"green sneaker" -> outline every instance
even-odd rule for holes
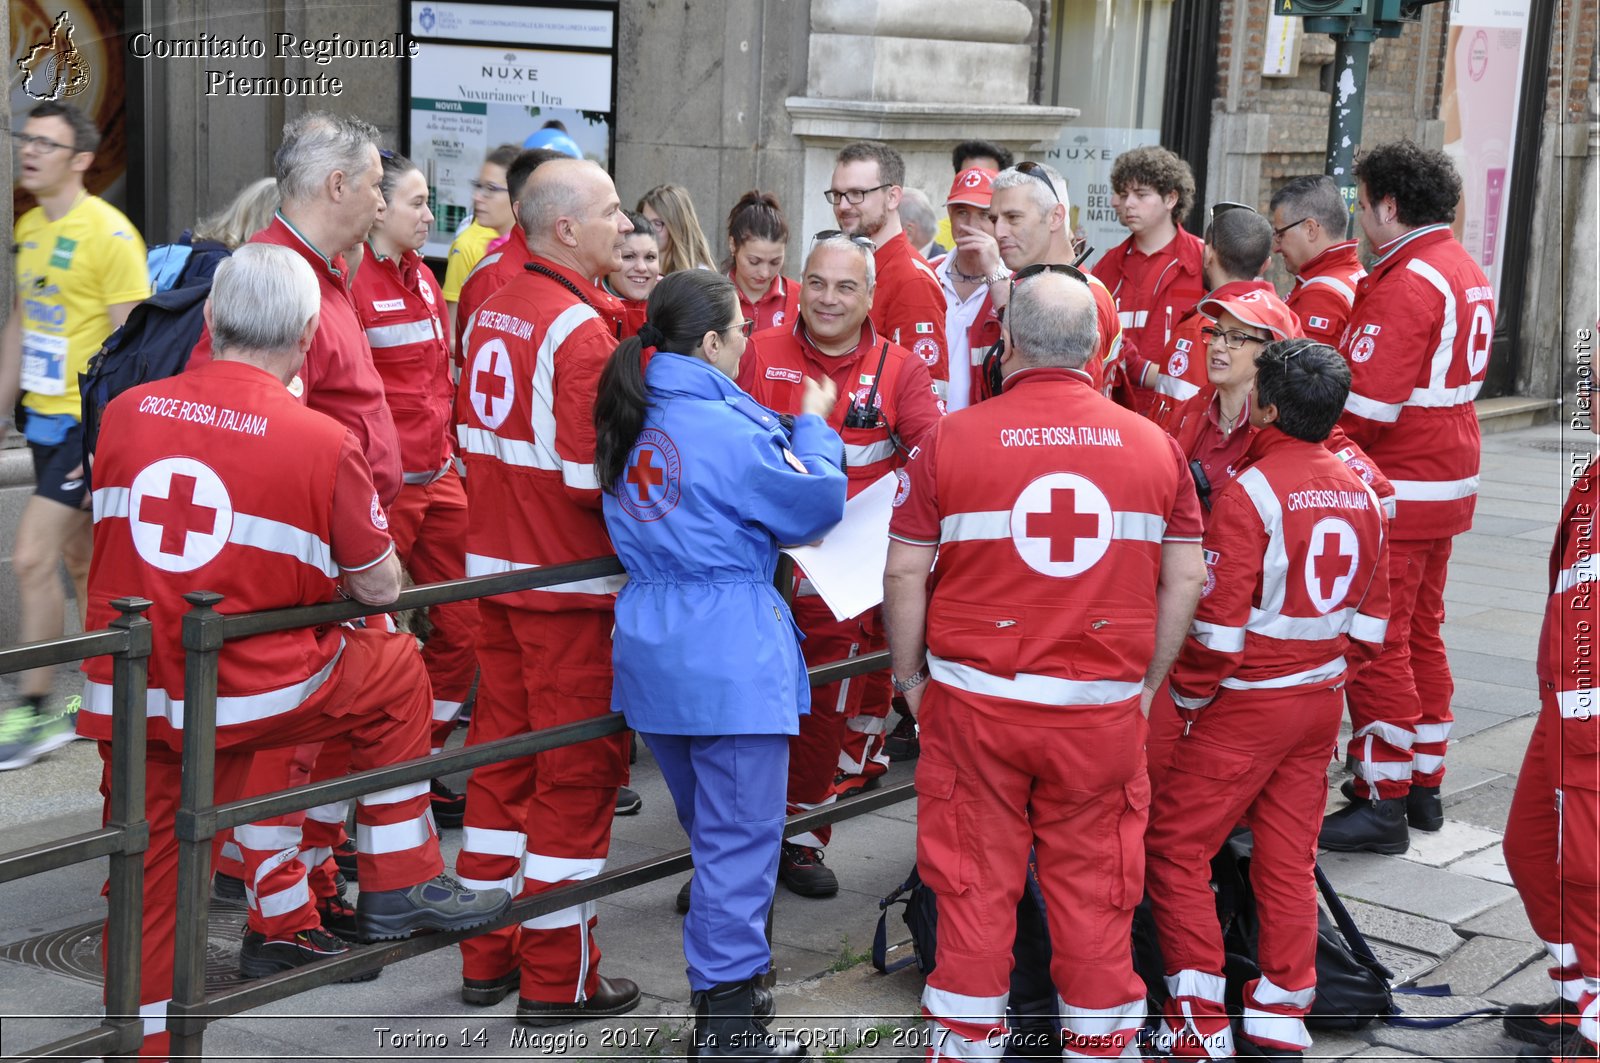
[[[77,739],[76,722],[82,700],[78,695],[67,699],[58,711],[53,713],[41,713],[37,715],[33,739],[35,756],[41,756]]]
[[[24,767],[36,760],[41,754],[35,747],[35,736],[39,717],[31,704],[24,704],[0,710],[0,771]]]

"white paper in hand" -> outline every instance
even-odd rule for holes
[[[887,559],[888,531],[897,480],[892,471],[846,502],[844,517],[818,545],[786,547],[781,552],[791,555],[837,619],[852,619],[883,601],[883,577]]]

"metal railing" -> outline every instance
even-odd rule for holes
[[[203,590],[184,595],[192,609],[183,617],[185,734],[180,801],[174,829],[179,848],[173,992],[166,1018],[173,1058],[202,1058],[205,1028],[214,1020],[379,969],[402,959],[445,948],[474,935],[621,892],[692,868],[687,847],[515,902],[497,921],[466,931],[443,932],[351,949],[348,953],[207,996],[204,977],[213,838],[221,830],[626,731],[621,714],[590,719],[220,805],[214,804],[218,658],[226,642],[238,638],[606,577],[624,572],[615,556],[408,588],[395,601],[377,608],[350,601],[234,615],[215,611],[223,596]],[[148,825],[143,821],[146,665],[152,642],[145,600],[129,599],[113,603],[123,615],[106,631],[0,651],[0,673],[110,654],[114,656],[110,813],[102,830],[0,856],[0,883],[111,854],[105,1019],[99,1026],[34,1049],[22,1059],[111,1057],[136,1054],[142,1035],[139,1003],[143,854],[148,845]],[[884,808],[915,796],[910,782],[884,788],[789,817],[785,837]],[[877,652],[809,668],[813,687],[888,668],[888,652]]]
[[[153,604],[145,599],[127,598],[112,602],[121,615],[105,630],[0,651],[0,673],[70,663],[101,655],[113,656],[113,734],[109,758],[110,790],[103,828],[0,855],[0,883],[10,882],[109,855],[108,929],[104,943],[106,1016],[100,1024],[32,1051],[35,1056],[82,1058],[136,1054],[143,1036],[140,1001],[143,858],[150,836],[144,816],[147,665],[152,646],[151,623],[141,614]]]

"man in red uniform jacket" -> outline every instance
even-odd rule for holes
[[[1008,273],[1003,267],[994,237],[994,224],[989,218],[994,172],[973,167],[957,173],[945,204],[954,242],[951,251],[930,262],[946,299],[946,335],[951,371],[949,387],[945,397],[947,412],[967,407],[983,397],[983,358],[1000,336],[1000,322],[990,292],[993,282]]]
[[[319,328],[304,365],[289,387],[303,402],[351,428],[361,447],[385,507],[399,494],[402,476],[398,438],[383,388],[349,291],[351,278],[344,254],[364,242],[383,205],[378,129],[356,118],[313,111],[286,123],[275,159],[282,204],[273,222],[249,241],[291,247],[309,263],[318,278],[323,300]],[[208,330],[191,355],[189,365],[194,368],[211,360],[213,350]]]
[[[619,267],[620,238],[631,230],[610,178],[592,162],[560,158],[543,164],[526,182],[518,207],[532,254],[524,272],[482,304],[467,331],[457,410],[470,512],[466,565],[469,576],[560,564],[610,554],[594,466],[593,406],[600,374],[616,343],[610,317],[621,309],[592,280]],[[525,897],[597,875],[604,867],[618,786],[626,780],[627,740],[616,735],[476,769],[470,779],[459,871],[470,886],[502,885]],[[467,738],[469,746],[610,713],[611,632],[619,576],[483,599],[479,697]],[[518,1022],[542,1026],[627,1012],[637,1005],[641,991],[631,980],[601,977],[594,905],[589,902],[463,942],[463,1001],[491,1005],[519,986]]]
[[[1600,818],[1600,712],[1595,685],[1595,641],[1600,622],[1595,598],[1600,569],[1595,552],[1600,463],[1591,460],[1574,482],[1557,525],[1549,566],[1549,592],[1537,659],[1540,711],[1518,779],[1506,827],[1503,856],[1532,926],[1551,956],[1556,999],[1539,1006],[1513,1005],[1503,1021],[1508,1035],[1548,1048],[1548,1056],[1523,1052],[1537,1059],[1595,1059],[1600,1038]],[[1592,377],[1580,379],[1577,411],[1600,434],[1592,397]],[[1593,343],[1594,331],[1582,328],[1575,337],[1582,343]]]
[[[825,193],[840,229],[847,235],[869,237],[875,245],[876,286],[870,314],[874,326],[885,338],[917,355],[928,369],[942,399],[950,371],[946,347],[944,294],[936,275],[906,237],[898,214],[906,170],[901,155],[888,145],[877,141],[856,141],[838,152],[829,190]]]
[[[929,438],[941,415],[925,363],[880,335],[867,316],[876,294],[871,247],[864,238],[838,235],[814,243],[801,278],[800,319],[793,325],[756,334],[742,363],[739,384],[758,401],[780,413],[799,413],[805,377],[833,379],[840,394],[829,422],[843,437],[850,497],[903,465],[905,457]],[[860,679],[847,679],[813,690],[811,713],[801,717],[800,733],[790,744],[788,803],[791,814],[835,801],[834,779],[849,753],[843,751],[848,737],[870,738],[855,747],[854,774],[877,776],[887,767],[873,759],[881,755],[888,698],[881,714],[867,713]],[[876,651],[883,646],[877,609],[841,622],[802,578],[794,603],[796,621],[807,636],[801,647],[811,665]],[[838,891],[837,877],[821,860],[832,831],[826,827],[785,840],[779,867],[780,880],[794,892],[807,896],[830,896]]]
[[[107,406],[95,471],[95,544],[89,583],[89,629],[101,629],[118,616],[112,601],[132,595],[150,599],[153,645],[149,668],[146,798],[151,844],[145,855],[141,1008],[146,1032],[143,1057],[166,1058],[165,1014],[172,987],[178,849],[173,832],[180,791],[185,699],[182,618],[190,607],[182,595],[200,585],[221,593],[220,610],[229,614],[334,601],[339,592],[372,605],[394,600],[401,574],[381,507],[354,435],[337,421],[304,407],[286,389],[318,333],[318,280],[296,251],[259,242],[244,246],[218,267],[206,315],[215,339],[216,359],[189,372],[130,391]],[[429,684],[413,640],[378,630],[327,625],[265,634],[226,644],[217,662],[216,801],[223,804],[243,796],[251,751],[349,735],[352,769],[362,771],[426,755],[429,720]],[[361,887],[356,932],[365,939],[405,938],[413,929],[466,929],[497,917],[510,903],[509,892],[468,890],[445,878],[424,782],[362,796],[356,808]],[[344,942],[320,929],[318,914],[304,895],[296,908],[270,913],[282,924],[268,934],[252,912],[240,963],[261,973],[284,970],[345,952]],[[290,816],[235,830],[249,882],[267,894],[292,870],[274,859],[286,830],[299,837]],[[90,658],[80,729],[99,742],[108,766],[112,726],[111,659]]]
[[[1072,264],[1076,256],[1073,249],[1067,184],[1057,171],[1043,163],[1025,162],[994,177],[990,214],[998,255],[1011,273],[1042,264]],[[1096,279],[1089,280],[1097,311],[1097,340],[1095,350],[1083,367],[1096,388],[1108,394],[1121,383],[1122,331],[1110,291]],[[989,288],[994,307],[1003,313],[1010,290],[1002,272],[993,276]],[[985,386],[984,398],[991,393]]]
[[[1196,187],[1188,164],[1168,149],[1149,145],[1125,152],[1114,161],[1111,175],[1112,205],[1131,237],[1106,252],[1091,269],[1114,295],[1123,330],[1124,359],[1137,354],[1147,359],[1158,359],[1170,343],[1175,326],[1205,292],[1202,240],[1183,230],[1181,222],[1193,205]],[[1147,409],[1153,397],[1150,391],[1138,393],[1139,409]]]
[[[1161,719],[1172,735],[1152,736],[1152,745],[1170,745],[1171,753],[1151,766],[1154,791],[1147,842],[1147,888],[1164,957],[1168,993],[1164,1038],[1177,1059],[1232,1059],[1235,1048],[1224,999],[1224,949],[1209,881],[1211,860],[1241,818],[1254,834],[1251,882],[1261,911],[1260,976],[1245,985],[1241,1056],[1300,1054],[1311,1046],[1303,1020],[1315,995],[1316,903],[1313,882],[1315,836],[1326,793],[1326,767],[1342,715],[1342,688],[1350,669],[1380,652],[1387,614],[1385,521],[1375,494],[1324,444],[1348,393],[1350,372],[1335,350],[1311,340],[1273,342],[1258,355],[1251,423],[1256,429],[1240,475],[1216,499],[1204,541],[1208,578],[1188,636],[1171,673],[1171,693],[1179,713]]]
[[[1063,274],[1026,278],[1009,299],[1003,394],[947,418],[912,460],[891,521],[884,594],[895,685],[921,720],[921,757],[917,766],[919,872],[939,900],[938,956],[922,997],[933,1059],[999,1060],[1005,1049],[1005,1015],[1017,909],[1032,849],[1048,915],[1055,987],[1067,1054],[1110,1058],[1138,1052],[1132,1041],[1144,1019],[1146,994],[1128,948],[1133,909],[1143,892],[1144,832],[1150,793],[1143,750],[1148,708],[1183,640],[1203,583],[1198,502],[1177,446],[1154,425],[1098,395],[1081,369],[1095,347],[1095,306],[1088,285]]]
[[[1295,178],[1274,194],[1269,204],[1275,247],[1286,269],[1294,275],[1294,285],[1286,301],[1300,318],[1306,336],[1336,347],[1341,341],[1364,269],[1359,260],[1357,240],[1345,238],[1350,216],[1336,183],[1324,174]]]
[[[1362,281],[1340,348],[1352,367],[1352,384],[1341,425],[1391,480],[1395,493],[1390,569],[1392,612],[1383,654],[1351,682],[1348,693],[1353,733],[1349,752],[1356,758],[1356,801],[1326,819],[1319,843],[1336,851],[1404,852],[1409,844],[1408,825],[1432,832],[1444,823],[1439,791],[1450,724],[1453,684],[1442,638],[1443,592],[1452,538],[1471,526],[1478,485],[1480,434],[1473,402],[1483,384],[1494,331],[1494,297],[1489,281],[1449,231],[1460,193],[1460,178],[1447,155],[1404,141],[1375,147],[1357,162],[1359,224],[1378,257]]]

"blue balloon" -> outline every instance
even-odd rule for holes
[[[547,127],[536,131],[526,138],[523,145],[524,148],[542,148],[559,152],[576,159],[583,159],[583,152],[570,136],[558,129]]]

